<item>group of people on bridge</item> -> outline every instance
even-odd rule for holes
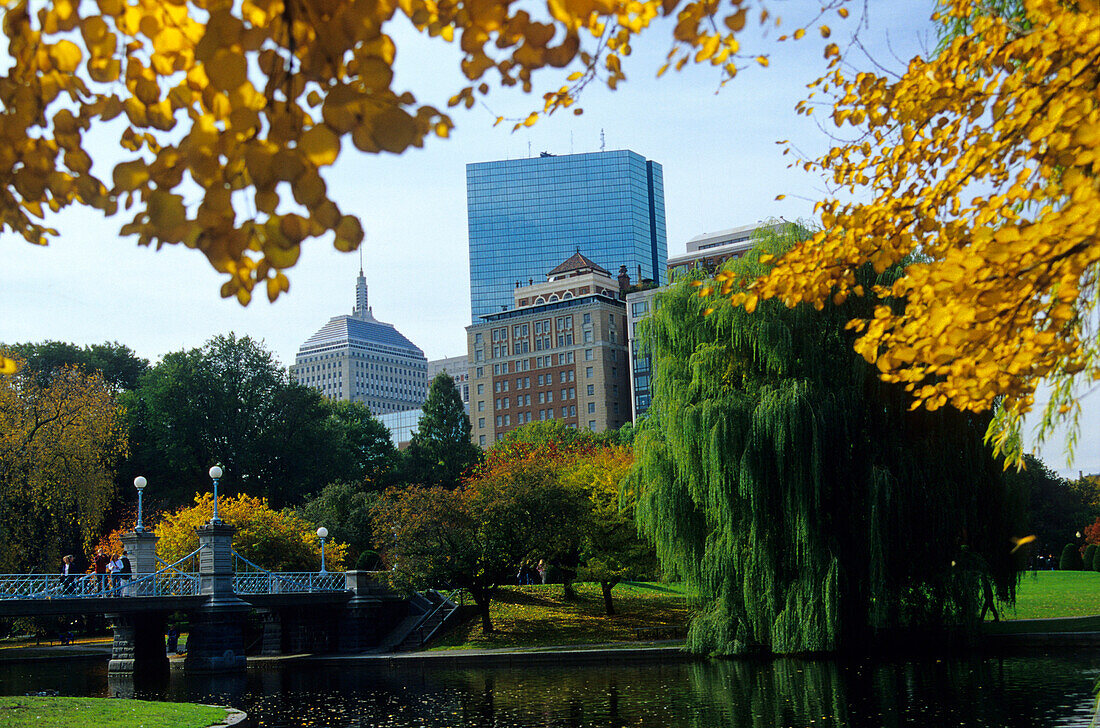
[[[104,547],[99,547],[91,560],[89,573],[94,575],[94,579],[81,579],[79,592],[110,592],[114,595],[126,596],[126,584],[131,579],[133,571],[128,552],[124,549],[119,554],[108,554]],[[63,592],[73,594],[78,592],[77,573],[74,554],[63,556],[61,570]]]

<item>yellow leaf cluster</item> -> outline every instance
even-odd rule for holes
[[[622,65],[634,38],[660,16],[676,18],[667,68],[693,62],[717,66],[728,81],[736,72],[739,46],[735,36],[745,26],[753,0],[547,0],[544,8],[504,0],[88,0],[0,0],[10,62],[0,78],[0,95],[7,110],[0,125],[0,225],[39,245],[56,232],[45,226],[42,216],[78,202],[114,215],[120,206],[133,215],[120,229],[143,245],[181,244],[201,251],[225,278],[220,293],[246,304],[262,281],[271,300],[289,287],[284,271],[296,263],[304,240],[331,235],[338,250],[354,250],[363,239],[362,227],[329,197],[321,172],[351,145],[361,152],[399,154],[433,134],[447,138],[453,125],[448,115],[392,88],[396,45],[386,30],[390,23],[409,21],[421,32],[460,45],[462,70],[471,83],[450,98],[450,105],[470,107],[490,90],[489,81],[531,91],[534,71],[575,66],[568,85],[544,95],[544,107],[515,126],[530,126],[543,115],[574,105],[579,90],[595,78],[614,88],[625,78]],[[117,119],[124,156],[105,183],[83,145],[90,125]],[[841,6],[846,0],[829,0],[820,11]]]
[[[880,368],[884,380],[901,383],[914,395],[916,405],[934,409],[948,404],[976,412],[1004,402],[992,437],[996,447],[1016,456],[1020,418],[1033,407],[1039,381],[1100,375],[1100,352],[1095,329],[1100,247],[1100,16],[1054,0],[1025,0],[1028,30],[977,12],[973,0],[944,0],[944,11],[958,18],[973,18],[969,30],[931,59],[915,58],[896,80],[870,73],[843,74],[835,46],[828,49],[829,73],[816,84],[834,95],[833,122],[857,129],[858,139],[804,165],[824,172],[847,201],[829,199],[816,206],[825,230],[789,254],[751,288],[760,297],[818,304],[854,289],[857,270],[870,263],[879,274],[898,263],[905,267],[900,279],[882,282],[873,294],[898,305],[878,307],[872,318],[850,323],[859,335],[855,349]],[[1062,411],[1073,390],[1056,385],[1051,412]]]

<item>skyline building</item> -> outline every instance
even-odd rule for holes
[[[533,286],[550,269],[580,248],[594,262],[608,271],[624,266],[639,277],[664,282],[667,252],[662,166],[628,149],[556,156],[544,152],[540,157],[466,164],[472,324],[513,304],[513,289],[526,283]]]
[[[369,305],[367,284],[361,267],[356,284],[356,304],[351,314],[335,316],[300,347],[290,371],[293,380],[316,389],[328,398],[363,403],[376,416],[422,406],[427,394],[427,361],[424,353],[391,324],[375,320]]]
[[[622,426],[630,417],[629,362],[627,354],[627,319],[622,295],[630,281],[623,265],[618,279],[579,251],[549,272],[544,282],[513,288],[512,309],[482,317],[481,321],[467,328],[471,390],[470,415],[474,443],[486,448],[514,428],[535,420],[557,419],[574,428],[584,428],[597,432]]]

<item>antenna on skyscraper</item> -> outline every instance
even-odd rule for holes
[[[605,136],[604,131],[601,127],[600,136],[600,150],[601,152],[605,151]]]
[[[363,270],[363,247],[362,242],[359,247],[360,267],[359,275],[362,276],[364,275]]]
[[[528,157],[530,158],[532,155],[531,147],[531,143],[529,139],[528,144]]]

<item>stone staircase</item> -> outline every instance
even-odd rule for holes
[[[413,651],[423,648],[457,612],[459,606],[454,600],[457,592],[445,595],[435,590],[430,590],[416,594],[410,606],[420,610],[419,614],[408,618],[394,633],[394,637],[400,636],[399,640],[395,639],[388,651],[397,652]],[[403,635],[399,635],[403,628],[407,628]]]

